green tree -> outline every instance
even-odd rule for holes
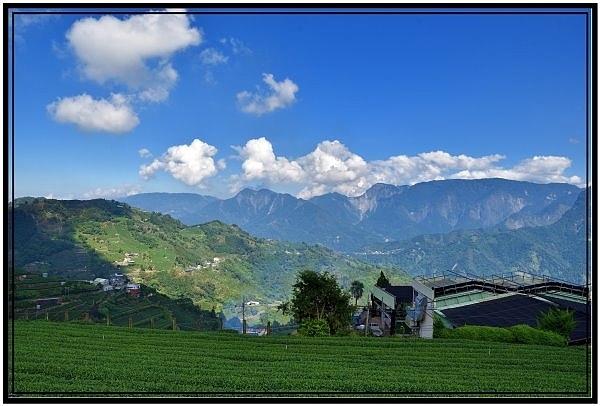
[[[352,295],[355,299],[355,306],[357,305],[357,301],[362,297],[364,290],[364,285],[362,282],[354,280],[351,284],[350,291]]]
[[[389,281],[382,271],[381,270],[380,275],[376,283],[376,286],[381,288],[385,288],[391,286],[390,282]]]
[[[557,333],[566,338],[568,338],[572,331],[574,330],[576,323],[573,317],[573,311],[565,310],[555,307],[551,307],[547,312],[539,314],[537,321],[537,325],[538,329],[550,331]]]
[[[352,310],[350,302],[351,297],[349,293],[342,290],[338,284],[334,276],[326,272],[319,274],[311,270],[303,270],[297,275],[296,282],[293,286],[292,298],[290,304],[290,310],[296,321],[301,325],[311,320],[323,320],[328,324],[330,334],[334,334],[340,330],[346,328],[350,325]]]
[[[287,300],[286,302],[283,302],[276,307],[277,310],[282,312],[282,315],[286,315],[289,314],[290,310],[290,304]]]

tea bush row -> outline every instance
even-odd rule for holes
[[[528,392],[539,393],[560,391],[577,394],[587,391],[586,351],[582,348],[562,348],[534,345],[520,345],[459,339],[411,340],[392,338],[367,338],[355,339],[335,337],[314,338],[298,337],[262,337],[182,331],[168,331],[40,321],[18,321],[8,329],[15,339],[9,341],[9,391],[24,394],[38,394],[54,392],[92,393],[96,392],[169,393],[183,395],[193,393],[233,394],[254,393],[315,393],[386,394],[451,392],[456,393],[480,392],[489,393]]]

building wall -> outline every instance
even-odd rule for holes
[[[434,313],[433,309],[434,309],[433,301],[428,298],[427,308],[424,319],[420,323],[419,336],[422,338],[433,339],[433,323],[434,319],[433,317]]]

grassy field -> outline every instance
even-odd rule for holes
[[[568,347],[564,348],[443,339],[429,340],[400,338],[334,337],[321,338],[244,336],[227,333],[210,333],[117,327],[77,322],[16,321],[8,323],[8,393],[20,397],[61,396],[109,396],[118,394],[132,396],[208,396],[223,397],[246,396],[349,396],[431,397],[460,396],[539,397],[590,397],[592,383],[589,377],[591,352],[587,347]]]

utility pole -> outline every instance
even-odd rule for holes
[[[369,320],[370,308],[368,302],[367,304],[367,313],[365,327],[365,336],[367,336],[367,332],[369,327]]]
[[[246,327],[245,310],[245,301],[243,301],[242,304],[242,316],[243,316],[242,320],[243,328],[243,332],[242,332],[245,336],[246,332]]]

